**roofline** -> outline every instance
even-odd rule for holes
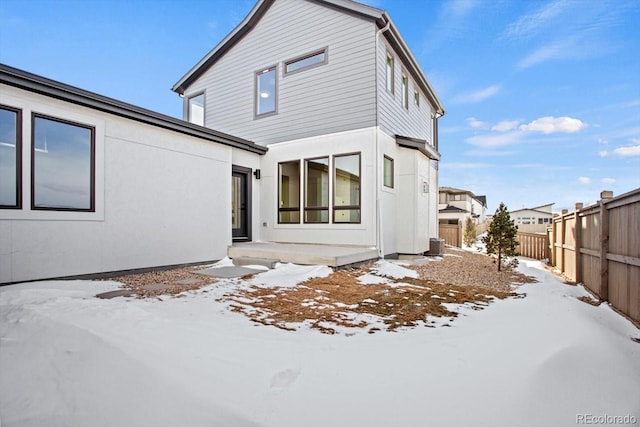
[[[0,83],[86,107],[140,122],[206,140],[260,154],[265,154],[268,148],[250,141],[194,124],[169,116],[139,107],[40,76],[0,63]]]
[[[554,213],[552,212],[550,212],[532,208],[523,208],[521,209],[514,210],[509,212],[512,213],[523,211],[532,211],[544,214],[548,214],[550,215]],[[547,205],[543,205],[541,206],[545,206]]]
[[[419,151],[428,158],[439,161],[441,157],[440,153],[438,152],[429,145],[426,140],[408,137],[399,135],[395,135],[396,142],[399,146],[411,149],[415,149]]]
[[[445,109],[411,51],[401,35],[395,24],[391,19],[388,12],[349,0],[309,0],[311,1],[350,12],[374,20],[378,28],[383,28],[390,23],[390,29],[384,33],[385,37],[402,56],[403,61],[409,65],[414,78],[436,109],[436,114],[441,116],[446,113]],[[246,17],[221,41],[181,78],[173,85],[172,90],[177,93],[182,95],[190,84],[198,78],[223,55],[248,33],[257,23],[276,0],[258,0]]]

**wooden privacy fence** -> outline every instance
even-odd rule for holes
[[[549,249],[548,237],[546,234],[542,234],[518,232],[517,234],[518,246],[517,250],[520,255],[521,256],[540,260],[549,258],[549,254],[548,247]]]
[[[548,230],[550,263],[561,271],[570,280],[583,283],[591,291],[636,322],[640,324],[640,188],[615,198],[610,191],[601,192],[601,200],[596,204],[584,208],[578,203],[575,211],[565,213],[553,219],[552,225]]]
[[[446,245],[461,247],[462,243],[462,226],[458,224],[439,224],[439,238],[444,240]]]

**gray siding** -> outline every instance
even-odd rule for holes
[[[403,66],[399,57],[385,41],[384,37],[380,36],[377,58],[378,88],[379,125],[383,131],[392,136],[399,135],[425,140],[433,146],[432,114],[436,110],[429,103],[425,95],[417,86],[411,74],[407,72],[409,79],[409,109],[405,109],[402,104],[402,74]],[[395,89],[393,95],[386,90],[386,57],[388,51],[394,58],[394,83]],[[420,94],[420,107],[414,105],[413,94],[416,88]]]
[[[206,125],[211,128],[252,140],[260,144],[267,144],[317,135],[362,128],[376,125],[375,26],[374,22],[308,1],[294,0],[277,0],[253,29],[185,91],[185,99],[191,94],[206,90]],[[278,114],[254,119],[254,72],[276,64],[278,71]],[[328,46],[328,64],[283,77],[283,61],[305,54]]]

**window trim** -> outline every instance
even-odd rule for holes
[[[362,156],[361,152],[351,152],[349,153],[336,154],[332,156],[332,169],[333,183],[332,192],[333,190],[332,199],[332,224],[362,224],[362,181],[363,183],[362,174]],[[358,155],[359,166],[359,180],[360,188],[358,194],[359,197],[358,201],[358,205],[343,205],[336,207],[335,199],[336,197],[336,184],[337,180],[335,179],[336,171],[336,158],[351,156],[353,155]],[[340,210],[360,210],[360,221],[336,222],[336,212]]]
[[[76,212],[96,212],[96,130],[95,126],[90,125],[35,112],[31,112],[31,169],[30,174],[31,178],[31,210],[38,211],[53,211]],[[90,207],[86,209],[72,208],[58,208],[35,206],[35,144],[36,128],[35,123],[37,118],[53,121],[90,130],[91,139],[90,156]]]
[[[284,161],[277,162],[277,191],[276,196],[277,204],[277,224],[302,224],[302,215],[300,212],[303,204],[300,198],[301,170],[301,162],[299,158],[294,160]],[[293,207],[283,208],[280,206],[281,186],[281,182],[280,165],[286,163],[298,163],[298,174],[297,178],[298,182],[298,207]],[[296,222],[281,222],[280,212],[296,212],[296,210],[299,214],[299,220]]]
[[[414,90],[414,105],[419,108],[420,106],[420,94],[419,90],[415,89]]]
[[[391,189],[395,188],[395,176],[394,178],[395,170],[394,159],[389,156],[385,155],[383,157],[383,186]],[[385,179],[385,160],[390,160],[391,170],[391,184],[390,186],[386,184]]]
[[[325,156],[321,156],[303,159],[304,171],[304,184],[303,193],[304,199],[302,204],[303,212],[302,222],[306,224],[329,224],[331,221],[330,214],[331,206],[331,171],[332,167],[331,160],[331,156],[327,155]],[[318,159],[327,159],[329,187],[328,186],[329,196],[327,199],[327,207],[307,207],[307,185],[308,181],[307,164],[308,161],[316,160]],[[327,211],[327,221],[306,221],[306,211]]]
[[[201,126],[206,126],[206,91],[202,89],[202,91],[194,93],[185,97],[186,101],[185,112],[185,117],[187,122]],[[195,123],[190,120],[191,106],[190,101],[194,98],[203,95],[203,123],[201,124]]]
[[[305,71],[328,64],[328,45],[322,48],[296,57],[285,61],[283,61],[283,77],[289,76],[297,73]],[[311,58],[320,54],[324,54],[324,58],[322,61],[305,66],[292,71],[288,71],[288,67],[291,65],[306,59]]]
[[[392,95],[395,95],[395,60],[393,55],[387,50],[386,54],[385,63],[385,85],[386,91]]]
[[[278,63],[270,66],[264,67],[254,72],[254,119],[272,116],[278,114],[278,91],[279,87],[278,80]],[[260,75],[264,74],[271,71],[275,72],[274,73],[274,110],[262,113],[259,112],[259,102],[258,83]]]
[[[16,125],[15,146],[16,154],[15,158],[16,164],[16,205],[0,205],[0,209],[13,209],[18,210],[22,209],[22,195],[23,197],[22,188],[22,138],[23,137],[22,130],[22,109],[2,104],[0,104],[0,109],[2,109],[16,113]]]

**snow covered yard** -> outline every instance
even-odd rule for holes
[[[177,297],[96,299],[94,294],[117,289],[120,283],[105,281],[34,282],[0,288],[0,418],[2,426],[467,426],[571,426],[587,416],[627,416],[637,424],[640,417],[640,345],[630,339],[640,337],[640,331],[605,305],[593,306],[576,299],[587,294],[581,287],[569,286],[545,270],[539,262],[522,259],[519,271],[540,281],[516,289],[527,297],[496,299],[484,310],[466,309],[461,305],[446,307],[462,313],[447,327],[418,327],[368,334],[366,328],[328,336],[305,326],[293,332],[260,325],[229,309],[231,302],[216,301],[237,286],[240,279],[227,279]],[[287,282],[292,287],[301,280],[329,274],[323,267],[305,268],[290,265],[246,279],[258,287]]]

